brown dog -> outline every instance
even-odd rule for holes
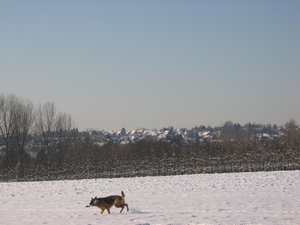
[[[85,207],[95,206],[101,209],[100,214],[102,214],[105,210],[106,209],[110,215],[110,209],[113,205],[117,208],[123,208],[120,210],[120,214],[121,213],[126,205],[127,211],[129,211],[128,204],[126,204],[124,199],[125,197],[125,195],[123,191],[121,192],[121,196],[117,195],[114,195],[102,198],[97,198],[97,195],[95,198],[91,198],[90,204]]]

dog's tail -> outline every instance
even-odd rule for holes
[[[123,191],[121,191],[121,196],[124,200],[125,196],[125,195]]]

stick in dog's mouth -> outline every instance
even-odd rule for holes
[[[90,207],[90,205],[86,205],[86,207]]]

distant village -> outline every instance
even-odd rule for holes
[[[127,131],[124,127],[117,131],[101,131],[92,129],[84,131],[80,131],[76,128],[73,128],[69,133],[68,141],[72,143],[73,138],[78,136],[81,140],[87,138],[95,145],[102,146],[106,144],[125,144],[134,143],[140,140],[164,141],[169,142],[175,139],[183,145],[188,145],[197,142],[205,142],[207,143],[217,141],[222,141],[225,139],[233,140],[239,138],[239,134],[247,133],[251,133],[251,139],[264,140],[272,139],[282,137],[286,128],[282,126],[255,124],[248,124],[244,126],[237,124],[230,123],[221,127],[209,127],[201,126],[190,129],[183,128],[179,129],[172,127],[165,128],[158,130],[157,129],[151,130],[145,128]],[[29,154],[33,158],[35,158],[38,152],[44,147],[40,137],[35,131],[27,138],[29,139],[28,143],[25,147],[25,152]],[[54,133],[48,144],[51,145],[65,141],[59,134]],[[300,132],[300,126],[296,129]]]
[[[203,142],[204,141],[208,142],[213,141],[220,140],[222,132],[220,128],[216,130],[212,128],[206,129],[202,129],[201,131],[197,131],[197,128],[189,129],[175,129],[172,127],[164,128],[160,130],[137,129],[137,130],[128,131],[124,128],[116,132],[112,131],[89,131],[88,133],[93,139],[97,144],[102,145],[108,142],[110,142],[122,144],[126,144],[137,141],[141,139],[150,139],[154,141],[168,141],[174,138],[181,139],[184,144],[194,143],[197,141]],[[273,131],[267,134],[267,131],[263,132],[263,127],[257,127],[257,131],[256,138],[271,138],[278,137],[283,135],[284,128],[278,128],[276,132]]]

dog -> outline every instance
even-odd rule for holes
[[[107,197],[101,198],[97,198],[97,195],[95,198],[91,198],[90,204],[85,207],[88,207],[95,206],[101,209],[100,214],[104,214],[103,213],[106,209],[108,212],[109,215],[110,213],[110,209],[113,205],[114,206],[117,208],[122,208],[119,213],[121,213],[126,206],[128,212],[129,210],[128,204],[126,204],[124,199],[125,197],[125,195],[123,191],[121,191],[121,196],[117,195],[112,195]]]

